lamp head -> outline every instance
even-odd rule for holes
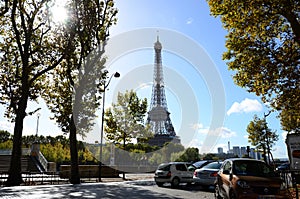
[[[115,71],[114,77],[118,78],[119,76],[120,78],[120,73],[116,72]]]

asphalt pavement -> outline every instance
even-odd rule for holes
[[[153,178],[153,174],[125,174],[126,180],[122,180],[122,175],[118,178],[102,178],[102,182],[83,183],[76,185],[69,184],[49,185],[22,186],[8,187],[0,187],[0,198],[3,199],[78,199],[76,198],[97,199],[99,198],[104,199],[124,199],[122,198],[131,199],[149,199],[158,198],[165,199],[196,198],[205,198],[210,199],[214,195],[211,193],[204,193],[203,197],[199,197],[198,191],[193,191],[181,189],[176,190],[168,188],[160,188],[155,185]],[[189,193],[194,194],[191,198],[188,194]]]

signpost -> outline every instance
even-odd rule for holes
[[[300,182],[300,134],[288,134],[286,140],[286,141],[288,152],[290,163],[290,168],[292,177],[293,185],[293,186],[296,190],[296,198],[299,198],[298,192],[298,188],[297,184],[299,184]]]
[[[298,134],[288,134],[287,136],[286,143],[287,145],[290,162],[290,168],[291,170],[300,171],[300,135]]]

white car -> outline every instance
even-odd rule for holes
[[[187,183],[189,184],[193,182],[193,174],[194,170],[190,170],[187,168],[191,165],[190,163],[180,162],[169,162],[171,163],[166,163],[160,164],[155,172],[154,180],[158,186],[163,186],[164,183],[171,183],[172,188],[173,187],[177,187],[180,183]]]

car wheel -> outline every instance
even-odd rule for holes
[[[177,177],[173,178],[173,179],[171,183],[171,186],[174,187],[178,187],[180,182],[179,178]]]
[[[215,185],[215,194],[214,194],[216,199],[222,199],[224,198],[220,196],[219,188],[218,185]]]
[[[193,183],[189,182],[188,181],[187,186],[191,186],[192,184]]]
[[[156,182],[157,186],[162,187],[164,183],[160,182]]]
[[[209,188],[209,186],[207,185],[201,185],[204,190],[208,190]]]
[[[236,199],[236,197],[233,191],[230,191],[230,199]]]

